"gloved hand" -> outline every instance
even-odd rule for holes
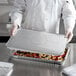
[[[19,26],[15,24],[14,23],[10,29],[9,33],[11,33],[9,34],[13,36],[17,33],[18,27]]]
[[[69,29],[65,32],[65,36],[68,40],[69,43],[72,39],[73,37],[73,31]]]

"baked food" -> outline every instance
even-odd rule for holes
[[[29,57],[42,59],[49,60],[62,61],[64,60],[68,50],[67,47],[62,55],[56,55],[58,56],[53,55],[49,55],[40,53],[35,53],[24,51],[19,50],[15,51],[14,49],[15,53],[14,51],[13,55],[18,56]]]

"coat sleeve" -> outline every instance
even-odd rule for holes
[[[76,0],[73,0],[74,5],[75,7],[75,11],[76,9]]]
[[[14,0],[14,2],[11,12],[10,11],[11,17],[11,23],[21,26],[22,19],[23,13],[25,10],[25,1],[23,0]]]
[[[76,14],[74,6],[72,0],[66,0],[64,3],[62,13],[62,17],[64,22],[65,30],[66,32],[68,30],[73,31],[75,24]]]

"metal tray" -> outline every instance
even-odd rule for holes
[[[53,63],[60,64],[60,65],[64,63],[65,63],[66,60],[70,50],[68,47],[68,51],[66,55],[64,60],[62,61],[49,60],[45,60],[37,58],[25,57],[19,56],[15,56],[14,57],[13,52],[16,52],[12,50],[26,50],[27,52],[40,53],[50,55],[57,55],[55,56],[60,55],[62,55],[64,52],[65,47],[66,49],[67,39],[63,36],[65,35],[51,34],[44,32],[40,32],[31,30],[19,29],[16,35],[11,37],[9,40],[6,44],[7,48],[11,49],[10,50],[11,56],[10,58],[13,58],[11,57],[19,59],[24,59],[36,61],[40,62]],[[53,51],[50,51],[51,50]]]
[[[20,31],[19,29],[17,33],[14,37],[13,35],[6,44],[6,46],[10,49],[27,50],[26,51],[30,52],[43,53],[56,55],[60,55],[64,53],[64,49],[66,48],[67,42],[67,38],[64,37],[64,35],[54,34],[50,34],[52,33],[48,34],[50,33],[36,31],[24,29],[20,29]]]

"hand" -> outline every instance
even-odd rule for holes
[[[73,32],[71,30],[67,30],[65,35],[67,38],[69,43],[72,39],[73,37]]]
[[[18,28],[18,25],[12,25],[12,28],[10,30],[10,35],[14,36],[17,32]]]

